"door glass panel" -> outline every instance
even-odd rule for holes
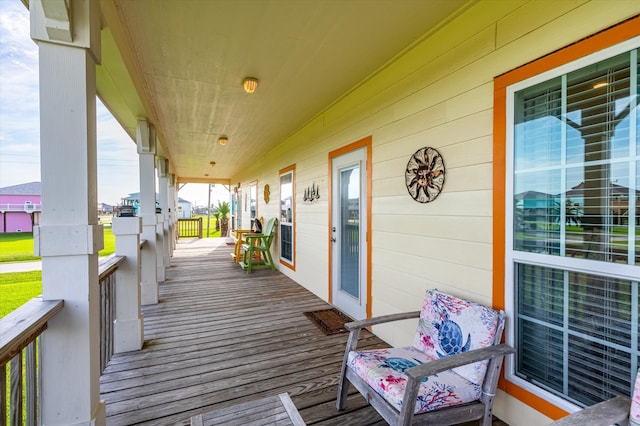
[[[357,166],[340,170],[340,204],[341,208],[340,215],[340,290],[353,297],[359,299],[360,295],[359,246],[360,234],[359,230],[360,204],[360,168]]]

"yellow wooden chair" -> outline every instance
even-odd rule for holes
[[[270,252],[271,244],[276,233],[277,219],[272,217],[266,224],[262,233],[248,233],[244,235],[245,241],[241,248],[243,252],[243,259],[240,263],[241,267],[247,271],[247,273],[251,273],[253,269],[258,269],[269,268],[275,271],[275,266]]]
[[[230,254],[232,258],[236,262],[242,262],[243,258],[242,246],[246,243],[244,236],[249,233],[255,232],[255,230],[249,229],[238,229],[234,231],[235,238],[234,239],[235,244],[234,247],[234,251]],[[260,229],[264,223],[264,219],[265,218],[261,217],[255,220],[260,222]]]

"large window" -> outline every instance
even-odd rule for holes
[[[509,339],[519,352],[509,369],[510,379],[560,406],[567,402],[584,407],[623,393],[629,396],[639,363],[640,251],[640,117],[638,106],[638,40],[633,48],[619,46],[511,86],[507,91],[508,140],[507,147],[507,187],[506,278],[514,320]]]
[[[290,166],[280,171],[280,216],[279,220],[280,224],[280,263],[295,270],[295,229],[294,225],[295,219],[295,166]]]

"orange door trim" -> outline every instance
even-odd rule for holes
[[[367,318],[372,317],[371,265],[372,267],[371,238],[371,224],[372,208],[371,204],[372,200],[371,192],[372,184],[372,136],[368,136],[364,138],[335,150],[328,153],[328,223],[329,225],[327,230],[328,252],[328,302],[332,304],[332,256],[333,246],[331,242],[332,235],[331,230],[333,225],[332,220],[332,167],[333,159],[346,153],[362,148],[366,148],[366,159],[367,165],[366,180],[367,192],[366,190],[367,209],[365,213],[367,218],[366,236],[367,254],[366,264],[367,272],[367,279],[366,286],[367,290],[366,311]]]

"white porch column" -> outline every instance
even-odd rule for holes
[[[112,223],[112,231],[116,239],[116,255],[125,257],[124,262],[120,264],[116,272],[116,318],[114,328],[114,352],[117,353],[138,350],[142,348],[144,340],[144,329],[143,316],[141,312],[140,263],[140,236],[142,229],[142,219],[138,217],[114,217]]]
[[[156,251],[157,281],[160,283],[165,281],[165,276],[164,255],[163,251],[164,241],[164,213],[156,213]]]
[[[157,162],[158,184],[159,188],[159,202],[161,209],[163,219],[162,240],[162,250],[163,258],[162,262],[165,269],[170,266],[169,245],[170,206],[168,197],[169,195],[169,176],[168,171],[169,167],[169,163],[167,159],[158,159]]]
[[[43,296],[45,300],[64,299],[64,309],[50,321],[41,339],[42,425],[105,425],[105,405],[100,399],[100,299],[98,277],[98,252],[103,246],[103,231],[97,217],[96,82],[96,65],[100,60],[100,14],[98,1],[70,2],[63,0],[30,0],[31,36],[39,46],[39,67],[42,206],[41,226],[34,228],[35,253],[42,257],[42,276]]]
[[[137,126],[137,148],[139,156],[140,194],[139,214],[142,218],[143,227],[142,238],[147,241],[141,251],[141,297],[143,305],[157,304],[159,299],[159,291],[157,274],[156,235],[157,218],[155,207],[155,156],[156,148],[155,129],[145,120],[139,120]]]
[[[175,249],[177,237],[176,238],[177,223],[179,212],[178,212],[176,184],[175,174],[169,174],[169,202],[171,210],[169,236],[170,234],[169,243],[169,252],[171,258]]]

